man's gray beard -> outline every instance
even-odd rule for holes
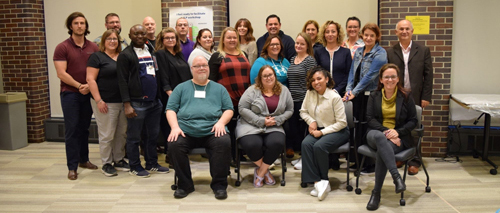
[[[206,81],[208,78],[207,74],[201,74],[199,75],[198,75],[197,79],[200,81]]]

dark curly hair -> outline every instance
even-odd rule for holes
[[[315,73],[320,72],[323,76],[328,78],[327,84],[326,87],[332,89],[335,85],[335,84],[333,80],[328,71],[326,71],[323,67],[319,66],[318,66],[311,68],[307,73],[306,81],[307,83],[306,88],[309,90],[314,90],[312,83],[314,81],[313,77]]]

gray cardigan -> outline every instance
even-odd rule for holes
[[[240,114],[235,131],[236,137],[238,139],[246,135],[267,133],[277,131],[284,133],[282,126],[284,122],[292,116],[293,112],[293,100],[287,87],[283,86],[279,98],[279,102],[275,112],[269,113],[266,102],[262,94],[261,90],[252,85],[244,93],[239,102],[238,107],[239,114]],[[268,127],[265,126],[265,120],[266,116],[271,116],[275,117],[276,125]]]

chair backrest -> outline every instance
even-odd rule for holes
[[[353,129],[355,125],[355,123],[353,113],[353,105],[351,101],[347,101],[349,102],[344,102],[345,113],[346,115],[347,122],[349,129]]]
[[[421,125],[422,112],[422,108],[420,106],[416,105],[415,104],[416,109],[417,119],[418,121],[416,129],[417,127],[417,129],[421,128],[422,124]]]

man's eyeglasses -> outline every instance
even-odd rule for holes
[[[196,69],[207,68],[210,66],[208,65],[197,65],[195,66],[191,66]]]

